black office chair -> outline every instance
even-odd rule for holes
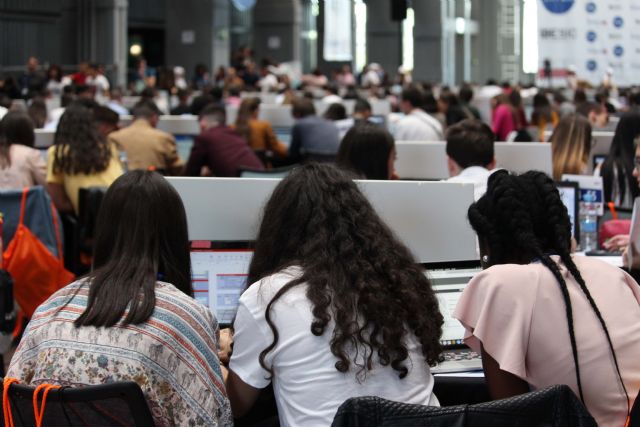
[[[77,388],[64,388],[51,390],[48,395],[42,425],[66,427],[77,426],[106,427],[116,426],[139,427],[151,427],[155,425],[150,411],[141,389],[135,382],[120,382],[115,383]],[[8,393],[15,427],[31,427],[36,425],[32,400],[35,387],[16,384],[11,384]],[[4,420],[4,412],[0,418]],[[41,402],[41,392],[39,402]]]
[[[388,426],[400,427],[404,426],[427,425],[431,427],[458,426],[472,427],[477,426],[559,427],[563,426],[582,427],[596,427],[597,423],[567,385],[558,385],[506,399],[472,405],[464,405],[448,407],[435,407],[395,402],[376,397],[362,397],[349,399],[339,407],[331,427]]]

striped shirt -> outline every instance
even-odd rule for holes
[[[157,426],[221,426],[232,425],[230,406],[223,383],[217,351],[217,321],[209,310],[170,284],[158,282],[156,289],[156,306],[151,317],[140,325],[124,325],[120,322],[112,327],[74,326],[74,322],[87,307],[89,287],[86,281],[77,281],[58,291],[36,310],[12,359],[7,376],[17,378],[24,384],[33,385],[48,383],[70,386],[94,385],[120,381],[134,381],[139,384],[146,398]]]

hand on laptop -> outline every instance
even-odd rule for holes
[[[223,365],[227,366],[229,362],[233,347],[233,331],[229,328],[225,328],[220,331],[219,345],[220,349],[218,352],[218,354],[220,361]]]

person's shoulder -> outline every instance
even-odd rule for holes
[[[292,266],[273,274],[263,278],[257,282],[250,285],[242,294],[240,300],[247,305],[266,305],[276,294],[276,293],[293,280],[297,279],[302,275],[302,271],[300,267]]]
[[[204,305],[195,299],[181,291],[172,284],[164,282],[158,282],[156,288],[156,298],[160,300],[172,307],[179,307],[196,316],[212,321],[217,324],[210,310]],[[177,316],[179,316],[178,311],[171,311]]]
[[[618,267],[595,257],[583,256],[573,256],[572,259],[581,274],[586,275],[593,273],[604,274],[612,278],[617,277],[624,278],[624,271]]]
[[[13,159],[17,157],[27,158],[28,157],[41,157],[40,151],[34,148],[19,144],[12,144],[10,150],[12,158]]]
[[[532,263],[530,264],[506,264],[494,265],[486,269],[479,273],[472,279],[472,283],[498,288],[521,288],[525,284],[528,286],[538,283],[540,277],[541,269],[546,269],[546,267],[540,263]]]

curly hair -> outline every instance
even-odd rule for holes
[[[83,174],[88,175],[101,172],[106,170],[111,159],[112,154],[107,141],[99,132],[93,120],[93,115],[90,109],[78,104],[73,104],[67,108],[61,118],[54,137],[54,153],[53,168],[54,172],[72,175]]]
[[[279,340],[279,334],[271,315],[271,309],[283,295],[296,286],[306,285],[306,295],[312,306],[313,321],[310,330],[315,337],[331,332],[330,350],[337,359],[334,367],[343,374],[355,366],[358,379],[366,377],[367,372],[373,369],[375,355],[381,366],[391,366],[403,379],[409,372],[405,362],[410,355],[405,341],[410,332],[420,341],[425,362],[431,366],[440,361],[440,339],[443,321],[436,298],[429,281],[406,247],[393,235],[352,180],[353,176],[331,165],[309,164],[294,170],[278,185],[266,206],[249,272],[248,283],[253,283],[291,266],[301,266],[303,274],[280,289],[266,306],[265,318],[273,334],[273,342],[261,352],[259,359],[262,368],[274,374],[265,363],[265,356],[275,348]],[[333,318],[335,325],[331,331],[329,324]]]
[[[484,248],[488,249],[491,265],[510,263],[527,264],[537,259],[552,272],[558,283],[563,297],[580,399],[584,401],[574,326],[572,306],[567,284],[558,266],[548,254],[557,254],[576,281],[597,317],[606,336],[609,348],[612,353],[616,372],[626,394],[626,389],[622,380],[617,358],[606,324],[581,275],[571,256],[571,224],[568,214],[553,180],[543,173],[531,171],[519,176],[511,175],[505,171],[498,171],[490,176],[486,194],[469,208],[468,215],[470,223],[477,233]]]

